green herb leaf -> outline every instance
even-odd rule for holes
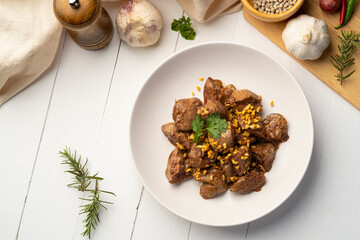
[[[206,128],[211,137],[212,137],[215,139],[217,139],[221,137],[221,133],[225,132],[228,127],[228,125],[226,119],[223,119],[221,118],[219,113],[215,113],[217,114],[213,114],[207,117],[206,122]]]
[[[199,114],[196,114],[194,120],[192,122],[192,130],[195,132],[201,131],[202,130],[204,126],[204,122],[201,118]]]
[[[204,134],[203,131],[199,131],[201,132],[194,132],[194,140],[192,141],[197,142],[199,138],[199,137],[203,135]]]
[[[353,58],[352,57],[355,52],[360,48],[360,33],[356,33],[353,31],[347,31],[347,32],[342,30],[341,32],[341,36],[338,36],[342,44],[338,45],[339,54],[334,54],[336,55],[331,56],[330,61],[333,65],[339,72],[339,73],[335,75],[336,79],[341,82],[340,83],[342,86],[343,81],[351,76],[355,71],[355,70],[352,71],[348,74],[344,74],[347,69],[347,68],[355,64],[355,59]]]
[[[174,31],[179,31],[182,37],[186,39],[187,40],[194,40],[196,35],[196,34],[192,27],[191,26],[191,20],[188,16],[186,19],[183,15],[183,17],[178,19],[179,20],[174,19],[171,25],[171,29]]]
[[[65,159],[61,163],[69,166],[70,170],[64,171],[73,175],[73,182],[67,185],[89,194],[85,194],[90,198],[79,198],[90,203],[84,204],[80,206],[81,209],[80,214],[84,214],[87,216],[83,222],[85,223],[85,229],[82,235],[91,238],[91,232],[100,221],[99,216],[99,209],[103,208],[108,209],[101,203],[113,204],[111,203],[100,199],[100,192],[117,196],[113,193],[108,191],[100,190],[97,182],[103,180],[103,178],[99,177],[97,173],[93,175],[90,175],[89,170],[87,166],[88,161],[87,158],[83,165],[81,161],[81,156],[77,157],[76,150],[73,155],[69,147],[64,147],[66,148],[58,153]],[[94,182],[95,181],[94,189],[89,189],[90,184]]]
[[[192,122],[192,129],[194,132],[194,142],[197,142],[200,136],[204,135],[204,131],[207,131],[210,135],[212,137],[216,139],[220,138],[221,137],[221,133],[225,132],[228,126],[226,119],[222,119],[218,113],[216,113],[208,116],[206,120],[206,128],[204,128],[204,122],[198,114],[195,115],[195,119]]]
[[[197,142],[200,136],[201,136],[205,133],[203,133],[204,122],[199,115],[200,114],[196,114],[195,117],[195,118],[192,122],[192,129],[194,132],[194,142]]]

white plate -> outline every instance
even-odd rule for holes
[[[154,198],[170,211],[190,221],[202,224],[216,226],[228,226],[246,223],[259,218],[275,209],[288,198],[298,185],[304,175],[310,160],[313,144],[313,126],[311,114],[307,101],[300,86],[291,74],[282,66],[270,57],[254,49],[233,43],[213,42],[191,47],[177,53],[166,60],[151,74],[137,98],[132,114],[130,130],[130,140],[134,163],[138,173],[144,185]],[[172,109],[176,99],[192,97],[191,90],[203,101],[202,94],[195,89],[197,85],[203,87],[204,82],[198,81],[199,77],[207,78],[208,76],[220,79],[227,84],[233,83],[237,89],[245,88],[249,89],[263,97],[264,116],[272,112],[281,113],[288,121],[290,139],[285,143],[281,144],[271,171],[266,174],[266,183],[260,192],[241,195],[228,191],[224,194],[213,199],[205,200],[199,195],[199,183],[192,179],[177,185],[170,185],[165,176],[165,170],[169,154],[174,148],[160,130],[163,123],[172,122]],[[274,107],[269,107],[271,99],[275,103]]]

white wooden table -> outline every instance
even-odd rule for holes
[[[94,52],[84,50],[77,46],[67,34],[62,35],[64,40],[60,52],[51,69],[35,83],[0,108],[0,239],[35,239],[82,239],[80,234],[83,230],[83,216],[78,214],[78,207],[81,203],[78,192],[66,186],[71,177],[64,172],[65,168],[57,152],[67,145],[89,158],[91,168],[105,178],[101,186],[116,193],[116,198],[106,197],[115,203],[101,213],[101,222],[92,236],[93,239],[179,239],[183,240],[216,239],[360,239],[360,148],[359,144],[360,128],[360,114],[357,110],[302,67],[245,21],[241,12],[222,17],[208,24],[192,23],[197,35],[195,41],[186,41],[170,30],[172,19],[182,17],[183,11],[175,1],[153,0],[163,14],[165,24],[158,46],[141,49],[132,48],[120,41],[116,32],[109,46],[102,50]],[[270,55],[290,70],[302,87],[311,107],[315,129],[315,145],[309,169],[298,188],[287,201],[269,215],[248,224],[226,228],[207,227],[186,221],[167,211],[155,201],[143,187],[135,173],[131,160],[128,131],[131,110],[139,90],[154,67],[176,51],[197,43],[218,40],[235,42],[253,47]],[[119,4],[104,4],[114,20]]]

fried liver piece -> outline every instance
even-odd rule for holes
[[[189,150],[191,148],[191,144],[187,137],[185,133],[178,131],[177,127],[176,127],[175,123],[171,122],[171,123],[164,124],[161,128],[161,129],[164,134],[168,139],[174,146],[177,146],[177,143],[181,144],[186,150]]]
[[[251,135],[256,137],[259,138],[264,138],[266,135],[264,124],[261,122],[260,122],[257,124],[261,127],[257,129],[249,129],[248,131]]]
[[[208,166],[215,161],[211,160],[206,156],[204,150],[203,152],[201,148],[198,148],[196,143],[193,143],[190,150],[188,159],[186,161],[186,165],[187,167],[196,168],[203,168]]]
[[[229,183],[231,182],[231,178],[235,176],[236,172],[235,171],[231,160],[223,160],[220,165],[221,165],[222,170],[224,175],[225,175],[225,180],[228,184]]]
[[[251,144],[256,141],[256,137],[252,136],[245,137],[242,132],[239,133],[235,131],[235,142],[238,143],[240,142],[241,145],[246,145],[247,140]],[[246,133],[247,131],[250,135],[250,131],[249,133],[246,129]]]
[[[191,98],[181,99],[177,100],[173,108],[173,112],[172,116],[178,130],[181,131],[188,131],[192,129],[192,122],[194,119],[195,114],[197,114],[198,108],[203,105],[200,99],[193,97],[195,98]]]
[[[206,119],[206,117],[213,114],[218,113],[220,114],[221,118],[226,118],[226,110],[223,104],[217,100],[209,99],[206,104],[202,107],[198,108],[200,109],[198,110],[202,119]]]
[[[223,193],[227,191],[227,184],[225,180],[224,182],[223,177],[222,178],[223,173],[220,169],[210,168],[205,175],[200,175],[198,181],[202,182],[200,186],[200,195],[205,199],[209,199],[214,197],[219,194]]]
[[[228,104],[232,104],[236,103],[245,107],[247,105],[251,103],[251,104],[255,105],[261,102],[261,100],[259,96],[247,89],[243,89],[239,90],[236,90],[232,92],[232,93],[227,99],[225,103]]]
[[[266,136],[265,140],[268,141],[285,141],[289,138],[288,133],[288,128],[286,119],[280,114],[278,113],[271,113],[263,120]]]
[[[167,167],[165,171],[165,174],[170,184],[178,183],[191,176],[185,171],[185,160],[182,153],[180,149],[176,147],[171,153],[168,160]]]
[[[226,86],[221,90],[220,101],[224,106],[227,100],[236,89],[234,85],[232,84],[230,84]]]
[[[271,143],[260,143],[256,144],[251,147],[252,157],[256,159],[264,168],[266,172],[269,172],[271,170],[273,162],[275,158],[276,152],[274,145]]]
[[[234,167],[234,169],[239,176],[243,175],[247,169],[250,164],[251,160],[251,152],[248,147],[244,146],[242,146],[236,150],[230,158]]]
[[[214,150],[216,151],[227,152],[229,149],[234,147],[235,143],[235,132],[233,128],[229,129],[227,129],[222,135],[221,133],[221,137],[217,139],[214,139],[217,144],[212,143],[211,145]],[[221,148],[217,148],[220,144]],[[210,135],[209,136],[210,138]]]
[[[255,128],[253,129],[249,128],[244,131],[246,131],[253,136],[257,137],[258,138],[265,138],[266,136],[265,127],[264,129],[264,124],[260,121],[256,123],[260,128]],[[247,124],[241,119],[242,115],[238,116],[238,121],[241,128],[244,129]],[[259,116],[257,113],[255,116]]]
[[[204,103],[206,104],[208,100],[214,100],[218,101],[220,98],[222,87],[222,81],[220,80],[215,80],[210,77],[206,80],[206,81],[204,85],[203,96],[204,94]]]
[[[240,194],[244,194],[249,193],[255,191],[260,191],[262,187],[265,183],[265,179],[264,172],[260,172],[254,171],[255,172],[250,172],[245,175],[240,177],[234,184],[229,187],[230,191],[235,192]]]

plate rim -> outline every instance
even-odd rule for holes
[[[227,227],[236,226],[249,223],[259,219],[269,214],[275,210],[289,199],[289,198],[295,191],[299,186],[305,175],[308,169],[311,159],[313,153],[314,145],[314,127],[313,118],[310,106],[305,94],[300,84],[289,70],[283,65],[278,61],[268,54],[249,46],[242,44],[234,42],[228,41],[210,41],[208,42],[198,43],[180,50],[174,53],[167,57],[153,69],[151,73],[147,76],[145,81],[142,85],[140,90],[137,95],[132,109],[130,117],[129,129],[129,141],[131,152],[131,161],[140,180],[143,186],[158,203],[167,210],[172,213],[188,221],[199,224],[207,226],[220,227]],[[258,216],[251,219],[245,222],[241,221],[231,223],[217,224],[211,223],[207,223],[188,218],[177,211],[169,208],[155,195],[145,182],[141,175],[135,162],[134,155],[133,139],[132,134],[134,114],[137,104],[138,106],[139,99],[145,88],[149,83],[149,81],[152,77],[165,63],[181,54],[185,52],[192,51],[192,49],[206,46],[209,45],[224,45],[247,48],[258,53],[263,55],[268,58],[274,62],[289,74],[292,78],[292,80],[299,89],[303,98],[305,99],[306,110],[310,117],[311,133],[310,131],[311,143],[311,149],[306,159],[308,159],[306,166],[301,174],[301,176],[295,186],[282,201],[280,201],[270,210],[266,211]]]

